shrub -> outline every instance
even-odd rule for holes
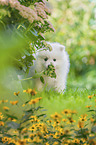
[[[30,65],[32,65],[33,60],[35,59],[33,53],[34,55],[35,51],[34,47],[37,47],[38,50],[41,47],[46,45],[44,36],[42,35],[47,31],[54,31],[54,29],[52,25],[48,20],[48,15],[50,15],[51,14],[49,9],[47,7],[44,0],[28,0],[30,1],[22,0],[0,0],[0,33],[2,33],[1,36],[4,35],[3,42],[6,46],[7,48],[9,43],[5,44],[5,38],[7,41],[8,37],[16,39],[15,40],[16,44],[14,42],[14,45],[19,44],[18,43],[17,39],[21,41],[20,39],[24,39],[22,40],[25,45],[24,45],[22,50],[17,52],[18,51],[14,50],[17,54],[15,57],[14,61],[15,65],[16,66],[25,71],[27,71],[27,70]],[[2,49],[4,49],[4,46],[2,46]],[[7,37],[7,38],[5,37],[6,35]],[[1,38],[0,40],[2,40]],[[18,46],[17,47],[18,49]]]

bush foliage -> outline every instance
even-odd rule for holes
[[[43,35],[46,31],[54,31],[54,29],[52,25],[48,20],[48,15],[50,15],[50,11],[47,7],[44,0],[33,0],[35,1],[29,0],[30,1],[22,0],[0,0],[0,30],[3,34],[3,36],[5,32],[5,36],[9,37],[13,39],[15,36],[16,42],[17,38],[21,43],[21,38],[24,44],[25,42],[25,46],[23,46],[23,50],[21,52],[19,51],[17,55],[15,57],[15,62],[17,66],[25,71],[31,64],[32,66],[32,60],[34,60],[35,59],[33,55],[35,52],[34,46],[35,47],[39,48],[46,45],[45,41],[43,40],[45,39]],[[5,37],[3,39],[3,44],[5,40],[5,39],[9,39]],[[6,44],[6,47],[8,47],[8,44]],[[12,46],[13,48],[15,47],[13,46]],[[19,43],[18,41],[17,44]],[[11,41],[10,43],[12,43]],[[2,45],[1,47],[3,47]],[[18,49],[18,46],[17,47]],[[24,56],[26,57],[23,57]]]
[[[49,1],[51,4],[49,5],[52,10],[52,14],[49,20],[51,21],[56,31],[55,33],[48,33],[45,35],[48,41],[50,41],[55,42],[53,41],[59,42],[64,45],[66,46],[66,50],[67,50],[70,56],[70,61],[71,65],[69,78],[68,82],[68,86],[73,87],[85,87],[88,89],[96,88],[95,69],[96,71],[96,44],[95,46],[96,39],[95,34],[96,36],[96,1],[94,0],[79,0],[81,1],[76,0],[72,1],[74,0],[52,0],[54,1],[49,0]]]

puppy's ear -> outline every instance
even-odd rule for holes
[[[61,45],[60,46],[60,51],[61,51],[65,50],[65,46]]]

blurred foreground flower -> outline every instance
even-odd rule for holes
[[[14,95],[17,96],[19,95],[20,91],[16,92],[14,92]]]
[[[2,108],[6,111],[10,110],[9,109],[9,107],[5,106]]]
[[[18,99],[17,101],[10,101],[10,104],[15,105],[19,104],[18,103]]]
[[[59,113],[55,112],[55,114],[51,115],[51,118],[55,119],[53,120],[58,120],[62,118],[62,117]]]
[[[84,122],[80,121],[79,121],[77,126],[79,127],[77,128],[83,128],[84,126]]]
[[[29,94],[31,94],[31,96],[33,96],[37,94],[37,92],[36,91],[31,89],[26,89],[28,90],[23,90],[23,92],[25,92]]]

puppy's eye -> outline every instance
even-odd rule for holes
[[[48,60],[47,56],[45,59],[44,57],[44,61],[47,61]]]
[[[53,61],[56,61],[56,59],[53,59]]]

